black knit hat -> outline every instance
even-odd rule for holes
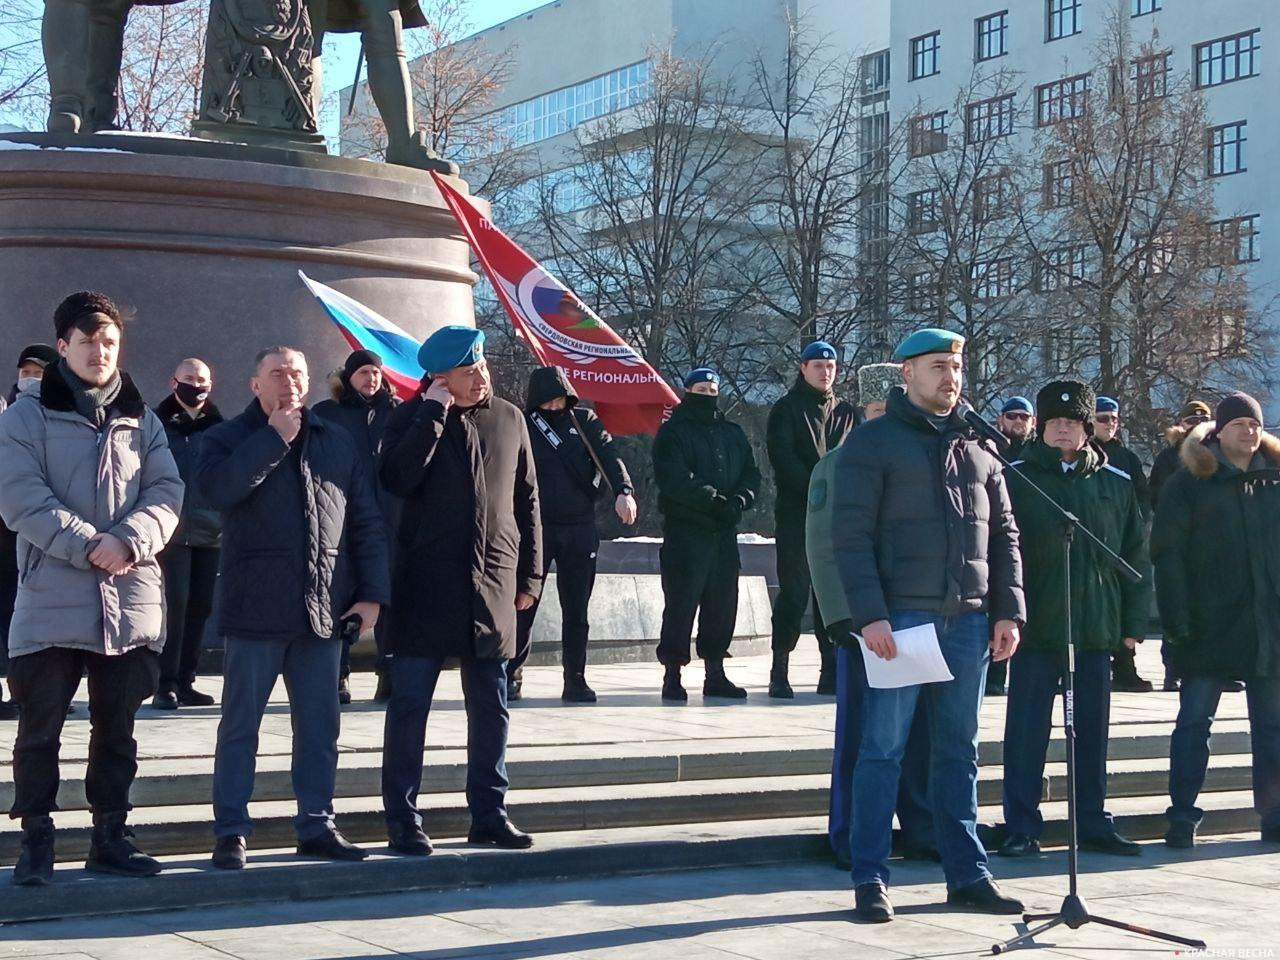
[[[38,343],[29,345],[23,349],[19,355],[16,366],[20,367],[28,361],[34,361],[45,367],[59,359],[58,351],[48,344]]]
[[[1224,397],[1218,404],[1215,411],[1215,430],[1219,430],[1235,419],[1248,417],[1256,420],[1261,424],[1265,423],[1262,410],[1258,401],[1247,393],[1235,392]]]
[[[1092,388],[1082,382],[1071,380],[1059,380],[1047,384],[1038,392],[1036,402],[1037,430],[1042,437],[1045,424],[1051,419],[1063,418],[1081,421],[1085,425],[1086,433],[1092,434],[1096,404],[1095,394]]]
[[[343,369],[343,378],[349,381],[351,376],[362,367],[369,366],[375,366],[380,368],[384,365],[382,358],[375,352],[365,349],[359,349],[351,353],[345,361]]]

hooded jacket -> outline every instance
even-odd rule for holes
[[[1118,649],[1126,637],[1142,639],[1147,629],[1150,601],[1150,572],[1143,530],[1143,518],[1132,480],[1110,464],[1100,445],[1091,442],[1081,451],[1073,469],[1064,471],[1060,451],[1037,438],[1022,449],[1022,460],[1014,463],[1058,504],[1071,513],[1142,575],[1142,581],[1133,584],[1110,564],[1082,534],[1072,538],[1072,627],[1077,650],[1106,651]],[[1006,477],[1019,533],[1028,616],[1021,640],[1026,648],[1065,654],[1066,648],[1062,518],[1019,474],[1008,470]]]
[[[946,616],[985,610],[994,620],[1026,621],[1019,537],[1000,463],[955,410],[939,430],[899,386],[890,391],[886,414],[854,430],[837,451],[831,517],[837,566],[855,631],[898,610],[927,610]]]
[[[776,478],[775,516],[782,522],[803,522],[812,471],[822,457],[839,446],[857,423],[856,407],[841,400],[831,391],[818,391],[799,376],[793,386],[770,410],[767,426],[767,453]]]
[[[1280,678],[1280,440],[1267,433],[1248,470],[1242,471],[1227,460],[1213,434],[1214,422],[1195,426],[1181,446],[1180,457],[1183,467],[1168,480],[1157,504],[1151,546],[1155,566],[1158,607],[1165,638],[1171,642],[1174,666],[1182,675],[1204,675],[1229,679]]]
[[[595,502],[611,491],[616,495],[633,491],[630,476],[618,454],[612,438],[593,410],[578,407],[578,395],[561,366],[536,368],[530,375],[525,413],[537,471],[541,516],[544,524],[566,524],[595,523]],[[560,397],[566,398],[566,409],[558,411],[542,410],[540,405]],[[589,442],[607,475],[602,477],[587,448]]]
[[[58,646],[112,655],[143,646],[158,651],[164,643],[162,578],[156,556],[177,528],[184,487],[159,420],[144,404],[131,379],[122,371],[120,392],[108,406],[101,430],[76,411],[72,393],[55,364],[48,365],[38,390],[26,389],[0,419],[0,515],[17,536],[18,594],[8,636],[11,658]],[[112,577],[89,563],[92,538],[106,532],[124,541],[136,562],[128,573]]]
[[[164,427],[169,447],[186,488],[179,525],[168,544],[200,548],[219,547],[222,523],[221,512],[206,500],[192,484],[193,476],[205,432],[223,421],[222,415],[212,403],[207,401],[201,409],[201,416],[193,419],[171,393],[154,410]]]

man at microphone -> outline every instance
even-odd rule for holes
[[[1000,463],[957,411],[963,380],[964,338],[940,328],[914,332],[894,351],[906,384],[890,391],[886,415],[855,430],[836,454],[838,480],[833,491],[833,529],[837,566],[855,630],[869,655],[892,660],[897,654],[893,632],[931,623],[953,680],[891,689],[869,687],[865,692],[863,733],[854,774],[850,844],[857,919],[884,923],[894,918],[888,891],[891,832],[902,760],[918,701],[924,701],[931,739],[930,783],[938,845],[951,905],[989,913],[1020,914],[1023,903],[1001,892],[987,868],[987,854],[976,833],[978,716],[989,658],[1007,659],[1017,647],[1025,612],[1019,539]]]

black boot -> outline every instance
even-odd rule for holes
[[[716,697],[734,699],[744,699],[748,696],[746,690],[733,684],[727,677],[723,668],[723,661],[719,659],[711,660],[705,660],[706,670],[703,692],[704,697]]]
[[[820,650],[821,662],[819,679],[816,691],[820,696],[836,696],[836,667],[835,650],[833,646],[827,643],[820,643]]]
[[[216,702],[213,696],[195,689],[192,682],[184,682],[179,685],[176,694],[178,706],[197,707],[204,707],[213,706]]]
[[[663,701],[687,703],[688,695],[681,682],[681,667],[677,665],[666,665],[665,670],[661,696]]]
[[[373,700],[374,704],[384,704],[388,703],[391,697],[392,689],[390,670],[389,666],[384,666],[378,670],[378,676],[377,685]]]
[[[16,720],[19,716],[19,710],[15,702],[0,699],[0,720]]]
[[[789,652],[782,650],[774,650],[768,693],[769,697],[775,699],[794,699],[794,692],[789,682]]]
[[[340,705],[349,705],[352,701],[352,696],[349,684],[349,676],[345,675],[340,677],[338,691],[338,700]]]
[[[576,703],[596,703],[597,695],[587,683],[582,673],[565,673],[561,697],[562,701]]]
[[[138,877],[149,877],[160,873],[162,868],[158,861],[139,850],[133,842],[134,833],[125,823],[125,814],[120,813],[96,816],[92,834],[89,856],[84,869],[91,871]]]
[[[1113,653],[1112,672],[1112,691],[1117,692],[1136,692],[1143,693],[1152,691],[1153,685],[1150,681],[1144,680],[1137,674],[1134,651],[1124,648]]]
[[[24,886],[43,886],[51,882],[53,876],[54,854],[54,827],[51,818],[46,815],[22,818],[22,829],[21,852],[11,878],[13,884]]]

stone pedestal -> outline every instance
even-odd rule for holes
[[[8,392],[18,351],[30,341],[53,342],[52,312],[63,296],[80,289],[98,289],[137,313],[126,334],[122,362],[151,404],[163,398],[175,362],[190,355],[209,360],[216,374],[215,401],[230,415],[250,399],[247,384],[254,354],[265,345],[292,344],[307,353],[312,373],[311,403],[326,398],[325,373],[341,364],[350,347],[297,277],[298,270],[359,300],[422,339],[441,324],[474,322],[469,248],[428,174],[410,169],[309,153],[180,139],[109,134],[92,135],[0,134],[0,390]]]

